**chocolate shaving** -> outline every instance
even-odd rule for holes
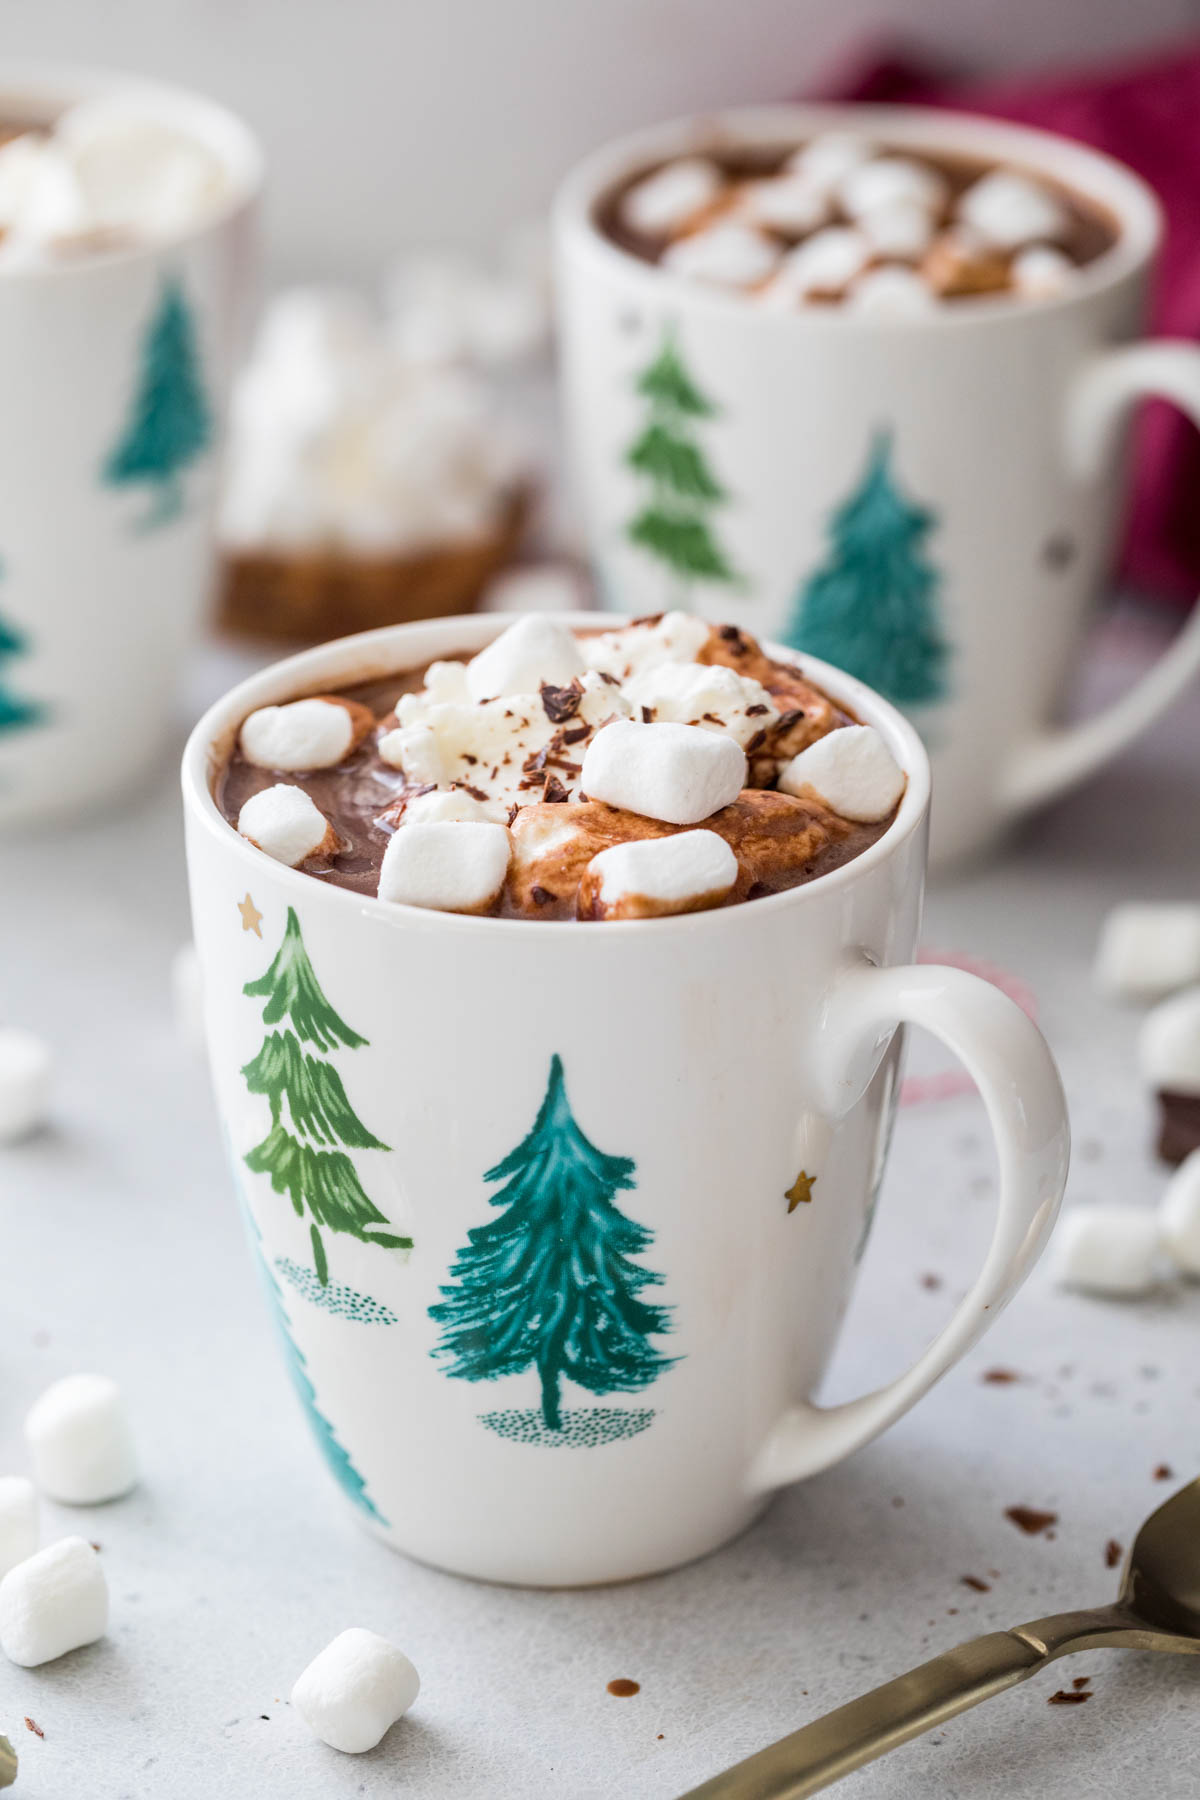
[[[522,809],[516,802],[509,806],[507,824],[511,828]]]
[[[544,770],[551,746],[547,744],[527,757],[522,765],[523,772],[528,775],[538,773]]]
[[[718,628],[718,636],[729,645],[733,653],[738,656],[746,655],[748,648],[740,630],[735,625],[724,625]]]
[[[562,803],[569,801],[569,793],[565,786],[552,773],[546,780],[543,795],[543,803]]]
[[[1058,1522],[1058,1513],[1051,1511],[1041,1510],[1022,1505],[1016,1505],[1005,1509],[1004,1515],[1023,1532],[1029,1535],[1036,1535],[1048,1532],[1050,1528]]]
[[[985,1371],[980,1379],[985,1383],[995,1385],[1007,1385],[1019,1382],[1022,1377],[1014,1370],[1003,1367],[994,1367]]]
[[[768,734],[765,729],[759,729],[745,747],[747,756],[752,755],[766,744]]]
[[[1153,1479],[1157,1481],[1163,1481],[1172,1479],[1173,1472],[1170,1466],[1165,1463],[1160,1463],[1153,1471]]]
[[[747,717],[761,716],[767,713],[771,710],[766,704],[758,703],[745,709]]]
[[[1084,1703],[1092,1697],[1090,1693],[1086,1691],[1060,1689],[1048,1697],[1048,1705],[1075,1705]]]
[[[965,1575],[960,1578],[962,1584],[979,1593],[986,1593],[991,1591],[990,1584],[982,1579],[972,1575]]]
[[[725,723],[719,716],[711,712],[706,712],[700,716],[703,721],[721,726]]]
[[[475,786],[464,783],[461,786],[462,791],[475,800],[481,802],[486,802],[489,798],[488,794],[483,790]]]
[[[805,716],[802,709],[792,709],[781,714],[776,729],[779,735],[785,734]]]
[[[555,724],[564,722],[577,712],[583,693],[582,683],[576,676],[568,687],[557,687],[547,683],[541,684],[540,693],[543,707],[548,719]]]
[[[640,709],[643,724],[653,722],[654,714],[652,708],[647,705],[643,704]]]
[[[564,730],[561,734],[563,745],[573,745],[584,740],[590,735],[591,728],[588,724],[584,723]]]
[[[651,627],[660,622],[665,615],[661,611],[654,614],[636,617],[630,621],[631,627]]]
[[[606,671],[599,671],[602,681],[609,685],[616,686],[620,685],[619,679],[611,673]]]
[[[44,1739],[45,1735],[44,1730],[30,1716],[24,1716],[24,1723],[26,1728],[40,1739]]]
[[[541,907],[554,901],[556,897],[551,891],[540,885],[534,884],[530,890],[530,895],[535,905]]]

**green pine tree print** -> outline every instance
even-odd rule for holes
[[[624,458],[648,488],[647,498],[626,530],[631,541],[665,564],[675,580],[675,600],[681,600],[694,580],[734,585],[739,579],[713,534],[707,517],[728,497],[710,470],[695,435],[696,423],[715,417],[715,408],[696,386],[684,367],[673,333],[666,332],[655,357],[638,378],[635,389],[648,402],[646,423]]]
[[[892,434],[880,430],[874,437],[863,479],[832,516],[830,556],[803,584],[786,641],[858,677],[899,706],[920,707],[944,699],[949,648],[940,628],[939,574],[925,556],[925,540],[936,523],[936,515],[905,498],[892,473]]]
[[[184,496],[181,472],[210,448],[214,436],[212,416],[206,396],[192,312],[178,280],[166,280],[142,344],[139,382],[123,435],[102,468],[106,485],[147,484],[156,491],[152,510],[141,521],[140,529],[150,529],[168,522],[182,512]]]
[[[0,734],[25,728],[41,721],[44,715],[43,707],[10,691],[0,678]],[[0,667],[9,659],[25,653],[28,647],[26,639],[0,616]]]
[[[328,1003],[319,986],[306,951],[295,909],[289,907],[284,937],[275,958],[263,976],[244,985],[244,994],[264,1001],[263,1023],[286,1028],[268,1034],[254,1059],[241,1072],[251,1093],[268,1099],[272,1124],[266,1137],[243,1158],[252,1172],[269,1174],[274,1192],[288,1196],[298,1217],[308,1215],[315,1270],[321,1286],[328,1286],[328,1263],[321,1228],[388,1248],[409,1249],[413,1240],[387,1231],[388,1221],[367,1196],[347,1149],[388,1149],[361,1122],[349,1104],[339,1071],[322,1056],[340,1047],[361,1048],[367,1041],[350,1029]],[[313,1045],[322,1057],[303,1050],[305,1043]]]
[[[561,1385],[566,1378],[596,1394],[643,1390],[673,1363],[648,1341],[671,1330],[670,1309],[640,1299],[642,1289],[660,1283],[663,1276],[631,1260],[649,1248],[653,1234],[613,1205],[615,1193],[635,1186],[631,1159],[602,1153],[581,1132],[568,1102],[562,1060],[553,1056],[546,1092],[532,1129],[516,1148],[485,1174],[484,1181],[505,1183],[489,1202],[501,1215],[472,1229],[430,1314],[443,1330],[436,1354],[448,1362],[447,1374],[474,1382],[536,1370],[540,1385],[540,1413],[484,1414],[483,1422],[503,1435],[527,1442],[597,1442],[633,1434],[647,1425],[653,1413],[614,1410],[563,1413]]]

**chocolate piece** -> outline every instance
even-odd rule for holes
[[[1016,1505],[1005,1509],[1005,1517],[1027,1535],[1037,1535],[1048,1533],[1058,1520],[1057,1512],[1036,1509],[1023,1505]]]
[[[1159,1157],[1170,1164],[1177,1165],[1200,1146],[1200,1095],[1185,1094],[1161,1090],[1158,1095],[1160,1128],[1156,1146]]]
[[[582,684],[577,677],[568,687],[555,687],[549,684],[543,684],[540,689],[542,703],[547,717],[554,723],[563,723],[577,712],[583,693]]]

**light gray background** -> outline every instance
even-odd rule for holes
[[[3,849],[0,914],[4,1016],[48,1035],[61,1063],[52,1131],[0,1156],[0,1472],[24,1468],[19,1419],[44,1384],[74,1369],[106,1370],[128,1391],[146,1474],[132,1497],[100,1509],[47,1508],[46,1536],[74,1529],[99,1541],[113,1597],[109,1639],[37,1672],[0,1666],[0,1720],[21,1753],[20,1800],[301,1800],[409,1794],[424,1800],[666,1800],[724,1764],[964,1636],[1108,1596],[1115,1586],[1103,1553],[1171,1490],[1152,1473],[1164,1461],[1183,1479],[1200,1471],[1200,1291],[1177,1285],[1136,1303],[1103,1302],[1056,1292],[1043,1266],[981,1348],[878,1445],[782,1498],[758,1528],[717,1557],[665,1578],[589,1593],[531,1593],[473,1585],[408,1563],[363,1533],[318,1461],[277,1353],[242,1238],[201,1066],[172,1029],[166,974],[187,922],[173,769],[128,813]],[[1077,1141],[1069,1198],[1154,1202],[1165,1179],[1146,1149],[1151,1116],[1133,1071],[1134,1018],[1091,994],[1086,967],[1106,907],[1129,894],[1196,898],[1200,695],[1108,774],[1040,820],[1006,862],[931,896],[926,945],[986,957],[1031,983],[1068,1087]],[[985,1707],[847,1782],[846,1795],[963,1800],[1193,1798],[1200,1780],[1200,1668],[1181,1661],[1095,1652]],[[964,1288],[986,1241],[994,1190],[981,1108],[973,1097],[904,1110],[878,1224],[829,1391],[842,1397],[887,1377],[915,1355]],[[313,1742],[285,1702],[294,1676],[334,1633],[355,1622],[391,1635],[417,1662],[425,1686],[415,1711],[373,1754],[348,1759]],[[1096,678],[1102,689],[1154,646],[1150,625],[1127,627]],[[1023,1537],[1002,1515],[1018,1501],[1061,1513],[1055,1541]],[[197,663],[190,712],[246,665],[212,653]],[[1056,1686],[1081,1672],[1092,1676],[1096,1696],[1078,1708],[1046,1705]],[[610,1699],[605,1684],[618,1675],[642,1682],[635,1700]],[[1010,1387],[980,1381],[997,1364],[1021,1373]],[[961,1585],[966,1573],[992,1580],[986,1595]]]

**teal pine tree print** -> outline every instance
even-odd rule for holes
[[[44,715],[40,705],[9,691],[0,674],[0,735],[27,727],[39,722]],[[28,649],[26,639],[0,616],[0,671],[7,660],[22,654]]]
[[[411,1239],[389,1233],[387,1220],[369,1199],[346,1149],[388,1149],[360,1121],[350,1106],[338,1069],[323,1057],[340,1046],[355,1050],[367,1042],[344,1023],[322,994],[306,952],[296,911],[289,907],[283,943],[265,975],[244,985],[245,995],[264,1000],[263,1023],[285,1029],[269,1032],[255,1058],[241,1070],[250,1092],[268,1099],[272,1124],[267,1136],[243,1159],[253,1172],[269,1174],[274,1192],[288,1196],[298,1217],[308,1215],[315,1270],[322,1287],[328,1285],[328,1265],[321,1227],[389,1248],[411,1249]],[[302,1045],[311,1043],[321,1055],[309,1054]]]
[[[150,529],[177,517],[183,506],[182,471],[209,449],[213,439],[213,423],[205,391],[192,313],[178,280],[164,282],[156,311],[143,339],[139,380],[124,434],[104,463],[103,478],[108,485],[147,484],[156,492],[152,509],[141,522],[141,529]]]
[[[695,385],[684,366],[673,334],[667,331],[653,360],[637,379],[636,389],[647,403],[646,423],[624,458],[648,488],[646,500],[626,530],[631,541],[661,561],[671,573],[680,599],[695,580],[734,585],[738,578],[710,529],[709,514],[728,498],[710,470],[696,436],[697,423],[715,417],[715,408]]]
[[[830,555],[801,588],[787,642],[860,678],[899,706],[919,707],[944,699],[949,648],[940,628],[937,571],[925,557],[925,540],[937,521],[934,514],[905,498],[892,473],[891,433],[879,431],[872,444],[865,473],[854,493],[832,514]]]
[[[601,1153],[582,1133],[569,1106],[561,1058],[553,1056],[543,1102],[530,1133],[483,1178],[504,1184],[490,1202],[501,1214],[471,1231],[430,1314],[443,1330],[436,1354],[447,1360],[449,1375],[476,1382],[536,1370],[540,1386],[540,1414],[484,1414],[484,1422],[502,1434],[525,1441],[594,1443],[635,1433],[650,1422],[652,1412],[563,1414],[561,1387],[566,1378],[596,1394],[644,1390],[672,1362],[648,1341],[670,1331],[669,1309],[640,1299],[641,1290],[661,1282],[662,1276],[632,1260],[651,1246],[652,1232],[624,1215],[612,1202],[617,1191],[634,1188],[634,1165],[629,1158]]]

